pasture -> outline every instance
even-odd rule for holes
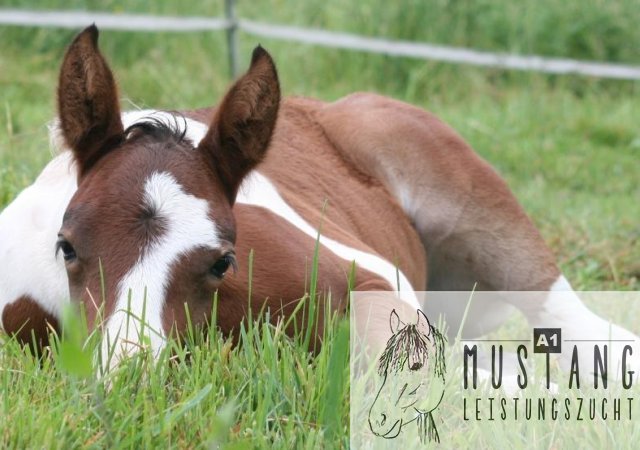
[[[375,91],[424,107],[447,121],[503,175],[556,254],[563,271],[576,290],[640,290],[640,83],[510,72],[339,51],[277,41],[259,41],[276,59],[284,95],[312,96],[331,101],[353,91]],[[144,372],[148,362],[140,358],[124,365],[112,378],[109,392],[82,369],[89,357],[80,348],[83,327],[69,326],[68,346],[60,348],[60,355],[38,362],[0,335],[0,446],[9,448],[212,447],[222,443],[232,448],[341,448],[349,444],[348,322],[335,318],[319,354],[312,357],[304,347],[304,336],[291,340],[277,327],[255,325],[265,320],[257,314],[255,322],[248,321],[238,347],[218,336],[195,333],[188,341],[189,362],[181,348],[162,357],[157,369]],[[640,64],[640,8],[632,1],[567,1],[509,2],[505,0],[466,2],[435,0],[402,4],[372,0],[363,2],[271,0],[260,4],[239,1],[238,14],[251,19],[483,49]],[[46,124],[55,114],[55,89],[61,56],[75,31],[0,27],[0,210],[31,182],[51,157]],[[102,31],[101,46],[119,80],[123,109],[144,108],[187,109],[215,104],[229,84],[224,33],[135,33]],[[221,15],[223,2],[137,2],[32,0],[29,8],[76,8],[186,15]],[[476,445],[531,446],[531,440],[513,442],[506,429],[488,428],[476,438]],[[556,436],[534,428],[520,430],[538,445],[554,448]],[[256,39],[241,35],[241,53],[245,68]],[[613,313],[614,317],[640,316],[640,304]],[[6,0],[2,6],[27,7],[26,1]],[[591,446],[586,432],[581,447]]]

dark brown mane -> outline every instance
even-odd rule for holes
[[[162,118],[150,116],[138,121],[130,126],[124,131],[124,135],[127,140],[133,140],[145,136],[150,137],[157,141],[167,142],[166,141],[176,144],[187,143],[193,147],[193,143],[186,138],[187,126],[187,122],[185,116],[178,112],[169,112],[173,120],[168,119],[164,114]]]
[[[380,376],[385,376],[390,370],[393,374],[402,371],[405,366],[410,355],[414,356],[421,364],[421,366],[426,366],[430,357],[435,358],[436,370],[436,375],[443,377],[446,370],[444,356],[444,347],[445,337],[434,327],[430,325],[430,331],[434,341],[428,336],[424,334],[413,324],[408,324],[401,329],[388,340],[387,345],[378,362],[378,372]]]

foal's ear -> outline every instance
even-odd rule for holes
[[[99,32],[95,25],[91,25],[79,34],[71,44],[64,58],[59,76],[58,91],[58,110],[62,134],[67,145],[73,152],[79,168],[79,176],[84,175],[97,160],[109,149],[110,145],[122,138],[123,132],[117,90],[113,75],[97,46]]]
[[[261,46],[254,48],[250,69],[230,89],[221,103],[206,135],[199,145],[198,149],[208,153],[223,185],[230,203],[234,203],[238,188],[242,180],[265,156],[276,122],[280,100],[280,88],[276,69],[272,58]]]

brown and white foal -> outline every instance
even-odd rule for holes
[[[93,25],[77,36],[69,48],[61,68],[58,91],[59,120],[53,133],[60,138],[61,153],[46,167],[40,177],[0,214],[0,307],[3,329],[26,342],[46,339],[47,323],[57,329],[61,307],[70,300],[84,303],[91,327],[103,326],[117,360],[147,342],[156,354],[172,331],[185,331],[188,313],[193,324],[204,324],[211,315],[215,291],[219,295],[217,317],[223,332],[230,333],[239,326],[249,306],[258,311],[266,304],[274,316],[290,314],[305,293],[320,223],[319,289],[329,295],[332,310],[345,309],[352,263],[356,262],[355,291],[399,291],[398,299],[418,308],[414,290],[471,290],[476,282],[480,289],[552,291],[534,307],[518,305],[534,325],[562,325],[565,337],[586,329],[609,333],[609,324],[588,310],[575,295],[554,302],[554,291],[571,289],[539,234],[500,177],[454,131],[431,114],[401,102],[370,94],[354,94],[331,104],[301,97],[281,100],[275,65],[266,50],[255,48],[249,71],[232,86],[218,107],[175,113],[153,111],[121,113],[113,75],[97,47],[98,31]],[[496,303],[475,308],[467,336],[486,331],[473,324],[499,323],[510,305]],[[388,330],[389,305],[379,305],[381,329]],[[614,337],[637,339],[630,333],[614,325]],[[254,251],[251,295],[249,289],[249,251]],[[450,324],[460,319],[444,305]],[[142,316],[146,331],[139,335]]]

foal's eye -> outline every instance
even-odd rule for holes
[[[71,262],[76,259],[77,256],[73,246],[65,239],[60,236],[56,244],[56,256],[61,250],[63,255],[65,262]]]
[[[410,370],[415,371],[420,370],[422,368],[423,364],[420,362],[415,362],[410,368]]]
[[[210,269],[210,274],[218,278],[223,278],[230,266],[232,266],[235,271],[236,266],[235,257],[232,253],[227,253],[213,264],[213,265]]]

